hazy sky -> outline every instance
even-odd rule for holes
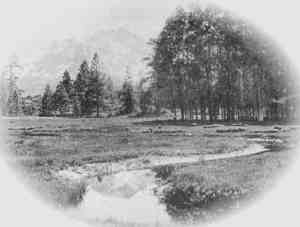
[[[129,0],[127,1],[115,0],[51,0],[47,1],[41,0],[10,0],[1,5],[0,10],[0,15],[1,39],[5,42],[1,42],[0,62],[5,60],[12,52],[29,52],[34,50],[38,46],[42,46],[46,43],[53,40],[59,40],[71,37],[80,38],[90,34],[99,29],[114,29],[123,27],[147,39],[154,36],[158,33],[166,18],[175,9],[177,5],[187,2],[183,0],[164,0],[160,1],[154,0],[150,1],[146,0]]]
[[[8,56],[15,52],[22,51],[29,55],[37,47],[42,46],[53,40],[59,40],[70,37],[79,38],[90,34],[99,29],[115,29],[119,27],[124,27],[133,32],[144,37],[146,39],[157,35],[164,23],[166,18],[180,5],[188,5],[197,2],[205,2],[201,0],[0,0],[0,26],[1,30],[0,55],[0,67],[6,63]],[[285,35],[289,26],[285,26],[290,17],[278,17],[278,13],[281,8],[277,5],[276,1],[272,1],[272,7],[270,7],[270,1],[254,1],[218,0],[214,2],[221,6],[237,12],[241,15],[250,18],[252,22],[257,23],[263,28],[268,28],[267,30],[272,36],[272,32],[278,32],[278,27],[282,27],[279,35]],[[291,16],[295,13],[298,14],[298,7],[291,5],[290,10],[287,16]],[[286,4],[291,1],[285,0]]]

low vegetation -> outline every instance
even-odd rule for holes
[[[243,189],[245,185],[253,184],[258,190],[262,188],[262,182],[267,181],[267,177],[259,180],[265,171],[272,176],[287,165],[287,160],[290,155],[289,151],[298,144],[297,130],[289,130],[293,126],[281,125],[283,129],[269,134],[273,126],[258,125],[236,126],[219,124],[217,128],[221,130],[238,130],[233,134],[229,133],[217,132],[215,127],[205,124],[192,125],[188,122],[173,125],[168,121],[151,119],[136,118],[117,117],[108,119],[92,119],[41,118],[7,119],[8,133],[5,139],[9,148],[5,155],[13,166],[21,166],[21,173],[22,179],[27,179],[29,183],[47,199],[63,206],[69,206],[79,203],[85,191],[84,182],[65,182],[58,179],[52,173],[71,167],[81,166],[93,163],[109,163],[129,160],[142,159],[149,164],[152,156],[163,158],[205,154],[228,153],[244,149],[252,143],[262,143],[270,152],[264,155],[246,157],[225,161],[221,160],[217,161],[201,162],[197,165],[188,167],[180,165],[176,166],[170,165],[159,168],[153,168],[159,178],[167,182],[173,182],[172,190],[166,193],[166,198],[172,199],[170,192],[185,191],[188,185],[196,186],[198,183],[202,188],[203,179],[207,182],[215,182],[218,178],[227,188],[238,188]],[[183,172],[185,176],[191,175],[190,183],[186,180],[182,181],[180,176]],[[233,186],[225,183],[236,182]],[[213,185],[206,189],[214,189]],[[253,180],[258,180],[256,184]],[[198,191],[194,189],[194,194]]]
[[[172,171],[165,179],[166,186],[160,195],[161,200],[167,204],[168,213],[175,219],[181,222],[189,221],[209,221],[234,211],[238,210],[261,195],[265,191],[272,188],[276,182],[277,178],[287,166],[290,162],[290,151],[284,149],[284,152],[276,153],[267,153],[253,156],[203,162],[193,165],[179,166]]]

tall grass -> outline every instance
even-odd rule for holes
[[[72,183],[61,185],[59,187],[59,197],[57,202],[58,202],[61,207],[73,207],[77,206],[82,202],[87,191],[87,183],[83,181],[79,181],[81,182]]]
[[[202,177],[195,177],[191,175],[184,175],[173,176],[170,184],[163,191],[160,200],[166,204],[168,213],[176,219],[181,221],[194,219],[205,220],[212,216],[216,216],[221,213],[227,212],[235,208],[239,205],[239,200],[244,196],[241,188],[240,187],[228,184],[210,184]]]

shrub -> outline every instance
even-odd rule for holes
[[[220,184],[210,185],[206,182],[203,177],[195,177],[191,175],[182,175],[178,176],[175,176],[169,186],[163,191],[162,200],[164,202],[168,205],[176,209],[181,209],[202,208],[209,208],[217,204],[221,204],[226,206],[227,202],[229,207],[231,202],[238,199],[242,196],[242,190],[238,187],[226,184]]]

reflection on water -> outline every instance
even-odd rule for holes
[[[88,178],[88,184],[87,191],[78,207],[73,208],[68,211],[71,216],[90,223],[97,224],[105,223],[112,221],[119,223],[132,223],[152,225],[169,226],[175,226],[176,212],[170,208],[170,204],[166,198],[162,199],[163,195],[162,192],[164,188],[170,186],[170,184],[162,184],[165,175],[169,175],[172,170],[172,165],[167,166],[162,164],[168,164],[173,160],[175,164],[181,161],[177,156],[172,158],[157,162],[156,159],[151,160],[151,164],[156,163],[161,165],[152,165],[153,168],[147,168],[136,170],[124,170],[101,177],[92,177]],[[237,151],[225,154],[205,155],[198,157],[198,160],[213,160],[237,157],[265,152],[266,150],[261,144],[253,144],[242,151]],[[220,198],[225,195],[231,196],[236,194],[237,192],[231,188],[227,189],[225,187],[224,192],[220,190],[220,195],[214,192],[210,193],[204,192],[202,196],[208,196],[215,200]],[[79,174],[88,175],[89,168],[83,167],[79,170],[69,169],[59,173],[64,177],[68,176],[75,177],[71,174]],[[172,193],[178,194],[178,190],[174,188],[168,191]],[[196,207],[191,207],[190,212],[198,211]],[[124,165],[121,163],[118,170],[123,169]],[[194,157],[189,159],[191,163],[195,162]],[[171,202],[175,200],[169,192],[168,197],[173,198]],[[187,201],[191,200],[188,197]]]
[[[86,194],[81,204],[70,212],[71,215],[89,222],[95,222],[104,223],[110,220],[114,220],[120,223],[157,224],[157,223],[164,224],[171,223],[171,220],[166,211],[166,207],[159,202],[159,198],[155,195],[154,190],[157,185],[155,182],[155,174],[150,170],[141,170],[137,171],[126,171],[113,175],[104,177],[100,183],[95,178],[90,184]]]

